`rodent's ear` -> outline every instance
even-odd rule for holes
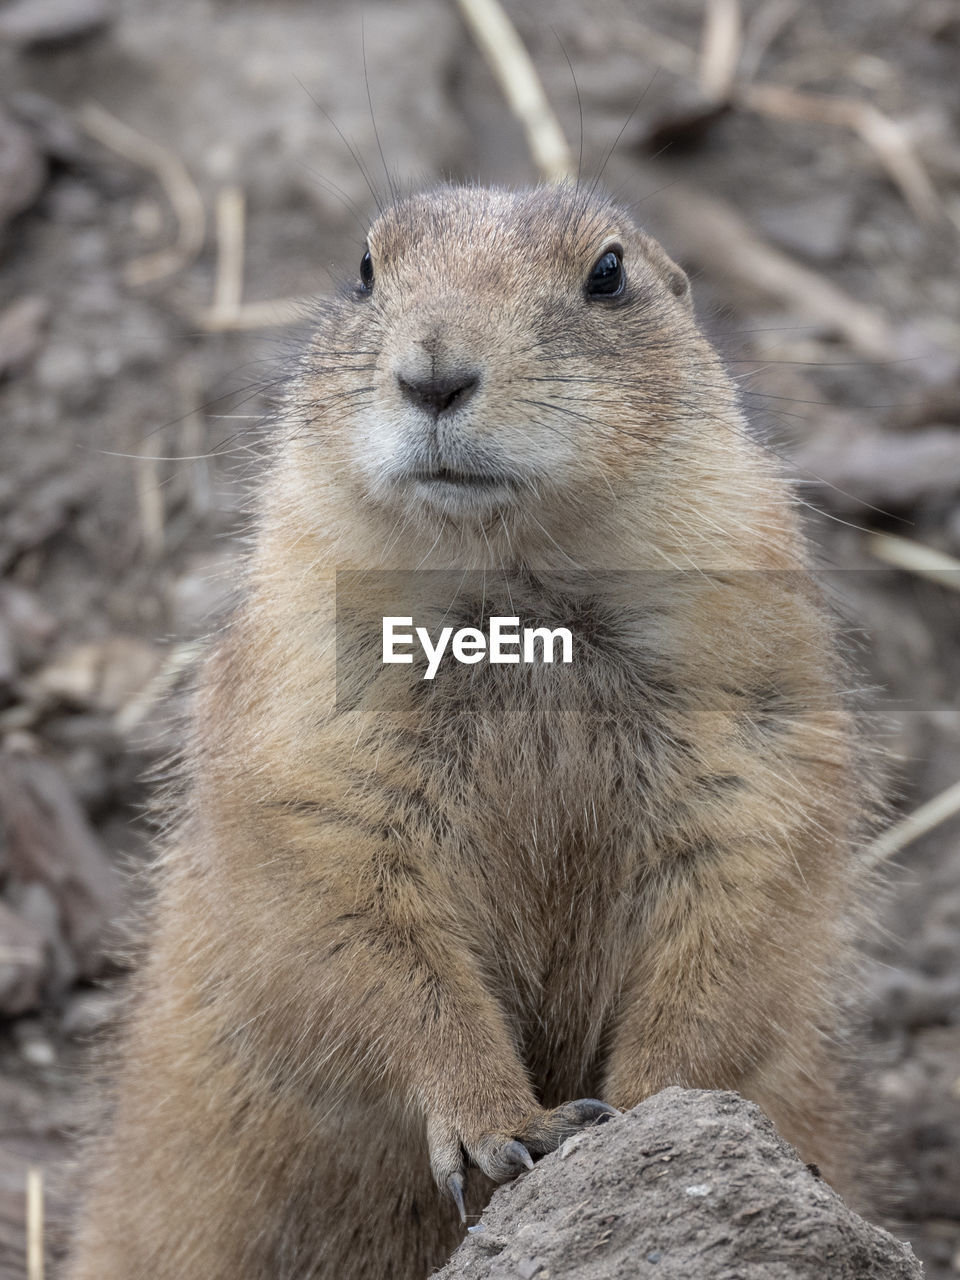
[[[659,243],[650,237],[644,236],[644,252],[660,276],[670,293],[692,310],[692,293],[688,276],[668,255]]]
[[[692,308],[692,292],[688,276],[680,267],[672,263],[667,280],[668,286],[672,294],[685,303],[688,307]]]

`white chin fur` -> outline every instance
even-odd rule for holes
[[[438,513],[455,518],[488,516],[515,504],[516,491],[507,484],[480,484],[458,483],[441,480],[411,480],[402,485],[403,498],[407,504],[423,505]]]

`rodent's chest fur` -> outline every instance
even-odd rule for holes
[[[447,657],[431,680],[424,679],[422,665],[383,667],[368,628],[343,628],[338,640],[338,664],[361,669],[366,675],[353,690],[352,709],[372,716],[376,708],[392,709],[406,731],[396,739],[409,767],[430,783],[440,803],[489,816],[490,839],[502,840],[507,832],[515,844],[613,839],[621,821],[631,821],[647,772],[672,767],[686,750],[676,728],[684,704],[677,659],[657,649],[663,614],[654,601],[623,611],[599,589],[566,595],[551,581],[532,587],[521,578],[492,574],[480,593],[472,588],[451,600],[441,595],[423,604],[418,617],[435,635],[441,625],[484,629],[493,615],[520,618],[520,628],[568,626],[573,635],[571,663],[463,664]]]
[[[628,938],[642,931],[644,876],[655,875],[652,862],[683,838],[666,819],[683,824],[680,796],[685,780],[697,775],[696,750],[685,730],[689,709],[677,659],[657,648],[664,617],[653,592],[626,615],[605,597],[602,587],[565,596],[551,583],[535,589],[517,578],[498,587],[494,576],[481,597],[463,591],[455,602],[438,595],[431,610],[422,604],[418,622],[482,627],[491,614],[517,616],[529,624],[573,626],[575,659],[568,665],[442,665],[433,681],[422,680],[422,668],[379,665],[370,629],[338,640],[338,663],[360,665],[370,678],[341,711],[351,745],[351,763],[340,792],[379,818],[418,873],[437,883],[519,1025],[529,1027],[531,1055],[546,1050],[555,1070],[564,1060],[556,1045],[577,1045],[578,1071],[592,1052],[633,954]],[[634,591],[642,589],[641,575],[632,575]]]

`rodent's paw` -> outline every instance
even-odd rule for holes
[[[456,1167],[449,1172],[441,1174],[435,1151],[432,1160],[435,1175],[439,1184],[454,1200],[462,1222],[466,1222],[464,1195],[467,1168],[470,1163],[477,1165],[488,1177],[497,1182],[509,1181],[523,1171],[534,1168],[534,1161],[526,1147],[520,1142],[505,1135],[489,1135],[480,1144],[474,1145],[469,1153],[461,1141],[457,1142]],[[453,1153],[450,1149],[447,1153],[449,1163]]]
[[[534,1159],[555,1150],[562,1142],[581,1129],[605,1121],[618,1114],[615,1108],[595,1099],[580,1099],[550,1110],[538,1110],[526,1117],[513,1132],[486,1133],[469,1140],[455,1125],[433,1120],[428,1126],[428,1139],[432,1169],[438,1185],[452,1197],[460,1213],[461,1220],[465,1222],[464,1195],[466,1169],[472,1162],[495,1182],[504,1182],[533,1167]]]
[[[504,1182],[533,1167],[533,1158],[525,1145],[510,1133],[489,1133],[469,1140],[456,1125],[433,1118],[428,1125],[428,1141],[432,1171],[438,1185],[452,1197],[460,1213],[461,1220],[465,1221],[464,1194],[467,1167],[472,1164],[478,1167],[495,1182]]]
[[[558,1148],[565,1140],[584,1128],[605,1122],[620,1113],[612,1106],[596,1099],[580,1099],[569,1102],[551,1110],[543,1111],[534,1116],[519,1136],[529,1151],[537,1158]]]

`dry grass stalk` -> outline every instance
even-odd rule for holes
[[[949,819],[960,814],[960,782],[957,782],[894,825],[868,847],[866,853],[870,864],[876,864],[893,856]]]
[[[755,11],[747,25],[739,65],[740,77],[748,82],[756,73],[767,51],[800,10],[799,0],[768,0],[767,4]]]
[[[286,325],[293,322],[306,305],[306,299],[289,298],[247,303],[242,303],[245,248],[245,196],[240,186],[230,185],[219,190],[216,207],[217,271],[213,304],[197,317],[204,329],[210,332],[239,332]]]
[[[570,150],[559,123],[547,100],[542,84],[530,57],[513,25],[498,0],[458,0],[459,7],[474,38],[487,59],[511,110],[523,126],[530,153],[543,179],[553,182],[572,176],[574,169]]]
[[[133,163],[153,173],[163,188],[177,221],[177,238],[174,246],[136,259],[127,264],[125,274],[128,284],[141,285],[165,278],[183,269],[201,250],[205,236],[206,219],[202,198],[183,161],[168,148],[148,138],[95,103],[89,102],[80,109],[79,122],[85,131],[104,146]]]
[[[130,699],[114,715],[114,727],[120,735],[128,735],[146,720],[156,706],[170,694],[182,674],[197,662],[203,651],[203,644],[195,641],[187,641],[176,645],[171,649],[159,671]]]
[[[646,61],[652,61],[659,67],[679,77],[693,79],[697,78],[699,62],[697,54],[682,42],[664,34],[641,22],[634,21],[631,13],[631,22],[621,31],[622,47]]]
[[[873,533],[868,540],[868,548],[876,558],[891,566],[907,570],[945,587],[960,591],[960,560],[946,553],[900,536],[886,533]]]
[[[856,132],[876,156],[918,217],[925,221],[933,221],[943,217],[943,206],[930,178],[913,145],[906,127],[880,111],[871,104],[856,99],[813,94],[778,85],[754,83],[737,87],[734,97],[737,103],[759,113],[789,119],[846,127]]]
[[[213,308],[208,309],[196,317],[205,330],[212,332],[238,332],[284,326],[296,323],[301,319],[310,305],[310,299],[301,297],[288,297],[241,304],[230,312],[218,312]]]
[[[205,398],[200,379],[187,367],[181,385],[185,414],[181,426],[178,452],[185,458],[190,460],[186,481],[186,497],[189,508],[195,520],[202,521],[209,515],[213,502],[210,461],[205,454],[205,416],[199,407]]]
[[[235,320],[242,304],[245,243],[245,197],[242,189],[235,185],[227,185],[219,191],[216,204],[217,270],[213,304],[206,321],[210,328],[228,327]]]
[[[43,1175],[40,1169],[32,1167],[27,1171],[26,1192],[27,1244],[27,1280],[44,1280],[44,1252],[43,1243],[44,1221],[44,1200]]]
[[[685,184],[675,183],[652,197],[670,224],[676,243],[683,246],[685,254],[720,278],[737,280],[750,291],[776,299],[787,309],[841,335],[852,347],[870,359],[891,359],[896,349],[890,325],[882,313],[854,299],[819,273],[799,263],[765,241],[733,207]]]
[[[848,128],[856,132],[875,155],[917,216],[927,222],[941,220],[947,212],[914,146],[908,128],[869,103],[857,99],[807,93],[783,85],[749,83],[767,47],[797,10],[792,0],[778,0],[757,14],[750,27],[747,44],[743,40],[738,0],[709,0],[705,16],[702,47],[700,57],[682,43],[644,27],[635,45],[637,52],[683,78],[697,79],[707,100],[725,103],[766,115]]]
[[[722,102],[729,98],[737,72],[742,46],[742,21],[739,0],[708,0],[705,15],[699,67],[699,79],[701,91],[707,99]]]
[[[143,447],[140,456],[140,465],[135,468],[135,477],[142,546],[149,559],[159,559],[165,548],[165,503],[160,481],[158,456],[162,442],[158,436],[150,435]]]

